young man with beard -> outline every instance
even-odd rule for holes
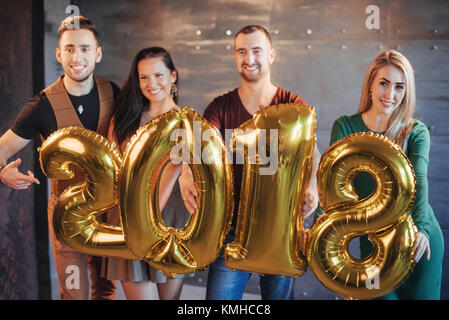
[[[214,99],[205,110],[204,117],[220,131],[225,138],[225,130],[238,128],[245,121],[251,119],[261,106],[276,105],[286,103],[307,104],[300,96],[274,85],[271,81],[270,69],[276,54],[275,50],[272,46],[270,34],[262,26],[252,25],[243,28],[236,34],[234,42],[234,54],[236,62],[237,70],[241,76],[241,86],[226,94]],[[219,257],[209,268],[208,281],[206,299],[219,300],[241,300],[251,273],[237,270],[230,273],[228,267],[224,265],[223,250]],[[293,299],[293,278],[276,275],[264,275],[260,280],[262,299],[272,300],[279,299]],[[183,164],[182,173],[179,179],[181,191],[186,207],[192,215],[198,207],[195,198],[198,194],[189,165]],[[313,159],[313,169],[303,208],[303,217],[307,217],[317,208],[316,171],[319,163],[320,153],[315,145]],[[235,163],[232,166],[234,177],[234,195],[235,205],[233,222],[225,243],[231,242],[235,234],[236,219],[239,205],[243,166]]]
[[[83,127],[97,132],[106,136],[111,114],[114,97],[119,90],[118,86],[108,80],[93,75],[96,63],[100,62],[102,58],[102,50],[98,42],[98,33],[91,21],[85,17],[77,16],[64,19],[59,28],[59,45],[56,49],[56,58],[61,65],[65,73],[54,83],[29,100],[18,115],[10,129],[0,137],[0,181],[9,187],[19,190],[29,188],[32,183],[39,183],[30,170],[25,174],[19,172],[20,158],[7,164],[7,160],[21,150],[39,133],[44,140],[53,132],[64,127],[73,126]],[[51,180],[51,191],[48,207],[48,217],[50,236],[54,259],[59,279],[61,299],[89,299],[89,291],[88,266],[90,270],[92,285],[91,295],[92,299],[113,299],[115,292],[115,284],[108,280],[100,278],[101,258],[86,255],[65,246],[56,239],[53,229],[53,209],[59,194],[68,186],[80,181],[83,177],[80,171],[75,169],[75,176],[72,180],[57,181]],[[79,275],[79,279],[67,279]],[[74,272],[73,266],[77,267]]]

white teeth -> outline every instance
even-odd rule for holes
[[[84,66],[72,66],[72,68],[78,71],[79,70],[85,69],[84,68]]]
[[[253,71],[257,69],[257,66],[245,66],[245,69],[251,71]]]
[[[384,106],[389,108],[394,106],[395,104],[394,102],[390,102],[384,101],[381,100],[381,101]]]

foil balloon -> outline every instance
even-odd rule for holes
[[[132,259],[139,259],[128,249],[122,228],[99,222],[98,217],[118,204],[117,181],[120,173],[121,159],[117,147],[102,136],[92,131],[76,127],[68,127],[56,131],[45,140],[40,148],[40,163],[43,171],[50,179],[65,180],[73,178],[75,170],[84,171],[85,177],[81,182],[70,186],[59,196],[54,210],[53,225],[56,236],[60,242],[83,253],[100,256],[111,256]]]
[[[231,224],[233,207],[232,173],[230,165],[225,163],[227,152],[219,132],[192,109],[184,107],[180,110],[172,110],[158,117],[140,128],[130,140],[125,151],[119,186],[122,221],[129,247],[137,256],[142,257],[151,265],[169,276],[191,272],[205,267],[217,258]],[[168,226],[164,223],[160,210],[158,192],[163,171],[169,162],[182,160],[190,164],[195,181],[201,188],[198,199],[200,209],[190,217],[186,225],[179,229]]]
[[[413,246],[416,235],[416,229],[408,212],[412,206],[415,193],[415,179],[412,167],[408,159],[399,146],[386,137],[370,132],[364,132],[349,135],[333,144],[322,156],[318,174],[318,189],[320,203],[325,213],[314,224],[309,231],[307,249],[307,258],[310,268],[322,284],[343,297],[355,299],[369,299],[381,296],[398,287],[411,271],[414,265],[413,255],[415,250]],[[355,238],[366,234],[374,247],[369,257],[359,259],[352,256],[349,250],[349,243]],[[375,186],[374,191],[364,199],[359,200],[354,188],[354,178],[362,172],[367,173],[374,180]]]
[[[302,201],[311,173],[312,155],[315,142],[315,115],[313,107],[290,104],[265,107],[256,113],[252,119],[242,124],[239,131],[234,133],[233,142],[234,152],[245,154],[241,193],[235,239],[225,247],[225,264],[230,268],[265,274],[276,274],[293,277],[303,275],[307,263],[301,251],[304,233],[304,223],[302,213]]]

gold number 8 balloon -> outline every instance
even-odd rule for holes
[[[307,250],[307,257],[310,268],[321,283],[329,289],[346,298],[369,299],[381,296],[396,288],[408,275],[414,265],[412,257],[414,252],[413,245],[416,233],[415,227],[408,212],[412,205],[415,193],[415,180],[412,166],[400,147],[386,137],[370,132],[364,132],[347,136],[333,144],[322,156],[318,173],[318,186],[320,202],[325,213],[310,229]],[[353,238],[366,234],[373,245],[373,251],[367,258],[357,259],[350,254],[348,246]],[[360,200],[354,190],[353,180],[361,172],[367,172],[375,182],[375,189],[368,197]],[[372,286],[375,277],[378,281],[378,285]]]
[[[227,153],[219,132],[210,125],[190,107],[165,113],[139,129],[131,139],[125,151],[122,161],[115,145],[96,133],[86,129],[71,127],[58,130],[43,143],[40,149],[40,160],[43,171],[51,179],[68,179],[73,176],[70,167],[74,165],[83,169],[87,177],[84,181],[68,188],[61,194],[55,208],[53,225],[59,240],[65,244],[81,252],[101,256],[112,256],[133,259],[143,259],[169,276],[179,273],[187,273],[205,267],[216,259],[232,220],[233,201],[232,188],[232,175],[230,165],[224,163]],[[201,142],[201,150],[206,149],[215,156],[209,164],[199,161],[191,165],[195,180],[202,186],[199,198],[201,209],[190,218],[185,227],[178,229],[166,226],[161,216],[158,201],[159,184],[163,169],[170,160],[170,150],[179,142],[170,140],[171,132],[178,128],[186,131],[185,139],[182,143],[188,146],[190,161],[194,157],[191,152],[194,141],[192,131],[194,121],[201,123],[201,129],[205,130],[209,129],[209,138]],[[97,217],[113,206],[119,204],[121,213],[121,228],[98,222]]]

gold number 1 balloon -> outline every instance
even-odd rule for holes
[[[266,274],[276,274],[293,277],[302,275],[305,271],[306,261],[301,252],[304,229],[302,210],[303,194],[310,178],[313,148],[315,144],[315,115],[313,107],[289,104],[266,107],[256,113],[254,118],[239,126],[242,132],[234,135],[234,149],[238,151],[238,145],[244,146],[244,167],[235,240],[225,247],[225,264],[231,268]],[[267,151],[271,156],[266,158]]]
[[[81,252],[93,255],[121,257],[131,259],[139,259],[128,249],[122,228],[99,222],[97,217],[118,204],[117,183],[121,162],[120,155],[115,145],[100,135],[92,131],[76,127],[69,127],[58,130],[45,140],[40,148],[40,161],[43,172],[50,178],[67,180],[73,177],[73,166],[80,167],[86,173],[86,178],[78,184],[70,186],[60,195],[54,208],[53,225],[55,233],[59,241]]]
[[[400,147],[386,137],[369,132],[348,135],[334,144],[322,155],[318,175],[319,200],[326,214],[318,219],[309,231],[309,240],[307,246],[307,257],[310,268],[321,283],[329,289],[347,298],[368,299],[384,295],[399,286],[413,268],[414,264],[412,257],[414,253],[413,245],[416,233],[413,222],[408,212],[412,205],[415,192],[415,180],[412,166]],[[365,259],[357,259],[350,254],[348,246],[353,238],[366,234],[373,245],[373,252]],[[367,198],[360,200],[354,190],[353,179],[361,172],[367,172],[375,182],[375,189]]]

